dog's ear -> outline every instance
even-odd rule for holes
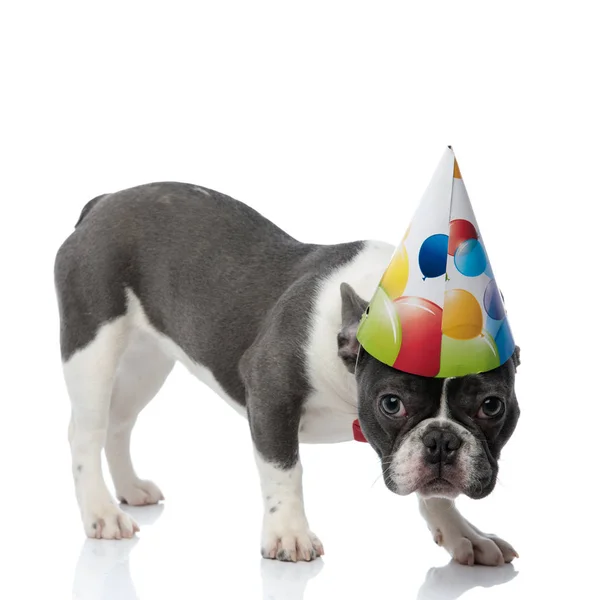
[[[513,363],[516,371],[518,367],[521,363],[520,356],[520,347],[515,345],[515,349],[511,358],[512,358]]]
[[[354,372],[359,346],[356,336],[359,323],[363,313],[367,309],[368,303],[359,296],[349,284],[345,283],[341,283],[340,290],[342,301],[342,327],[337,337],[338,349],[338,355],[342,360],[350,372]]]

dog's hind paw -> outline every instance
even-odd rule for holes
[[[295,562],[303,560],[306,561],[311,561],[323,555],[324,553],[323,545],[316,535],[307,529],[302,531],[295,530],[291,530],[278,532],[274,531],[265,532],[263,539],[261,551],[263,558]]]

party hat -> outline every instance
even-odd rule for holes
[[[452,147],[447,148],[402,241],[396,250],[359,325],[357,339],[366,352],[382,362],[404,372],[429,377],[456,377],[489,371],[500,366],[512,356],[515,345],[506,314],[503,299],[499,291],[470,201]]]

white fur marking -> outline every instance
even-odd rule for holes
[[[443,383],[440,399],[440,409],[435,417],[423,420],[409,433],[392,458],[389,472],[395,484],[397,493],[407,495],[419,489],[423,482],[424,477],[428,476],[424,455],[422,438],[429,426],[442,426],[450,428],[462,441],[462,446],[459,451],[455,471],[455,485],[466,485],[471,474],[475,472],[474,465],[478,457],[478,443],[474,436],[462,425],[450,417],[448,402],[448,388],[450,381],[455,378],[446,378]]]
[[[336,338],[341,328],[341,300],[340,285],[344,282],[352,286],[356,293],[369,302],[393,254],[393,246],[380,242],[367,242],[364,248],[352,261],[335,271],[322,281],[317,293],[306,353],[309,380],[314,391],[307,400],[300,427],[300,441],[304,443],[332,443],[353,440],[352,423],[357,416],[357,389],[354,376],[349,372],[337,354]]]
[[[172,368],[175,360],[179,360],[199,379],[204,382],[236,409],[239,414],[246,415],[246,409],[227,395],[207,368],[194,362],[173,342],[150,325],[139,300],[131,290],[127,290],[127,314],[101,326],[92,342],[76,352],[63,366],[65,380],[72,405],[72,415],[69,431],[76,493],[86,533],[90,537],[113,539],[132,536],[139,528],[131,518],[117,507],[103,479],[101,465],[101,452],[104,446],[118,497],[134,505],[155,503],[164,498],[160,490],[152,481],[140,479],[135,472],[130,456],[130,439],[137,415],[159,390]]]
[[[69,431],[72,459],[72,466],[77,498],[86,534],[90,537],[109,539],[119,539],[133,536],[134,532],[139,529],[133,520],[115,505],[103,479],[101,464],[101,452],[105,443],[109,422],[109,412],[113,385],[119,361],[126,345],[127,323],[125,317],[120,317],[100,328],[93,342],[78,351],[63,365],[64,375],[72,406],[72,415]]]
[[[302,467],[299,461],[289,470],[282,469],[271,463],[266,462],[255,450],[256,462],[260,478],[264,507],[262,542],[262,551],[264,557],[290,561],[305,560],[309,561],[324,553],[319,539],[310,531],[304,508],[302,485]]]
[[[448,378],[443,381],[441,397],[440,408],[437,418],[443,420],[449,420],[448,393],[448,383],[454,378]]]
[[[462,564],[472,565],[477,564],[492,566],[501,565],[512,560],[518,555],[512,546],[497,536],[490,534],[484,534],[465,519],[456,508],[454,501],[440,498],[434,498],[424,499],[419,496],[419,508],[437,544],[445,548],[455,560]]]
[[[138,415],[158,392],[173,368],[174,360],[163,353],[152,337],[143,331],[135,330],[130,333],[129,344],[120,362],[111,398],[110,417],[105,449],[108,464],[116,490],[117,499],[126,501],[129,505],[140,505],[155,504],[164,498],[159,488],[152,482],[138,478],[133,467],[130,451],[131,434]]]

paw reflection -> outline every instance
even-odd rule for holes
[[[129,570],[129,554],[140,540],[136,537],[131,539],[117,540],[109,540],[87,539],[84,543],[76,566],[73,587],[73,598],[77,600],[137,600],[138,596]],[[136,520],[142,527],[153,524],[160,516],[164,508],[163,504],[144,507],[134,507],[122,506],[123,510]]]
[[[433,568],[429,570],[417,596],[418,600],[455,600],[468,591],[476,587],[491,587],[507,583],[516,577],[518,573],[512,564],[508,564],[498,567],[475,566],[471,567],[461,565],[452,560],[447,566]]]
[[[262,559],[261,564],[261,572],[263,591],[263,600],[303,600],[308,581],[318,575],[324,566],[323,560],[319,558],[310,562],[287,563],[273,560]]]

